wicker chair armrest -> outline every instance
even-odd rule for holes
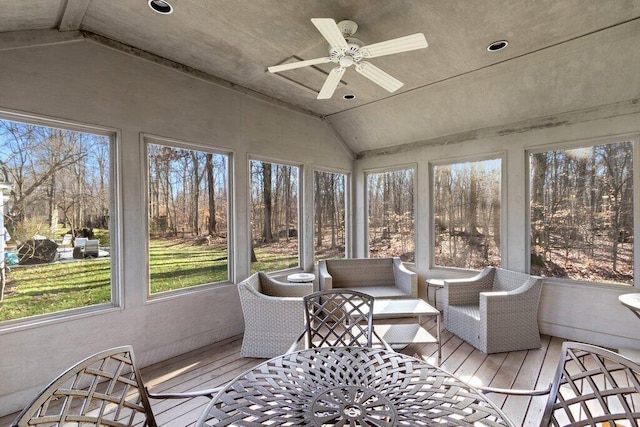
[[[326,262],[322,260],[318,262],[318,266],[319,290],[329,290],[333,288],[332,283],[332,277],[329,273],[326,266]]]
[[[480,293],[489,289],[481,282],[454,280],[450,281],[448,280],[444,280],[444,290],[447,300],[447,304],[450,305],[478,304]]]
[[[255,297],[255,303],[265,307],[268,306],[272,309],[279,306],[283,307],[296,307],[296,309],[301,309],[303,302],[302,297],[284,297],[272,296],[255,292],[251,292]]]
[[[215,388],[207,389],[196,391],[191,392],[169,393],[152,393],[147,388],[147,393],[149,398],[158,399],[185,399],[197,397],[207,397],[212,398],[224,387],[217,387]]]
[[[452,279],[444,280],[444,291],[446,299],[448,305],[456,305],[479,304],[479,294],[482,292],[492,291],[493,279],[491,275],[493,268],[486,268],[478,274],[472,277],[463,279]]]
[[[407,269],[403,262],[397,257],[393,257],[393,264],[395,285],[406,293],[416,299],[418,295],[418,283],[417,274]]]
[[[313,283],[289,283],[281,282],[270,277],[265,274],[260,274],[260,280],[268,290],[270,296],[279,297],[302,297],[313,292]]]
[[[486,305],[488,312],[500,311],[501,307],[510,302],[513,303],[521,303],[523,308],[534,307],[537,311],[537,301],[539,300],[540,292],[540,288],[542,280],[539,278],[532,277],[521,286],[513,291],[483,292],[480,295],[480,305]],[[535,300],[535,305],[530,303]]]
[[[309,294],[313,292],[313,283],[277,283],[272,287],[272,291],[275,291],[273,296],[277,298],[288,298],[293,297],[297,298],[302,297]]]

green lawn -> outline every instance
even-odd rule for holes
[[[265,247],[259,248],[257,247],[254,249],[257,261],[251,264],[251,272],[252,274],[259,271],[277,271],[297,267],[299,263],[297,254],[293,255],[286,255],[279,251],[278,253],[270,252],[270,247]]]
[[[155,293],[198,285],[228,280],[228,262],[226,246],[222,245],[204,245],[194,246],[189,242],[162,240],[152,240],[150,247],[150,272],[151,292]]]
[[[13,267],[7,277],[7,287],[4,301],[0,307],[0,321],[15,319],[104,303],[111,302],[110,272],[111,268],[110,258],[100,258],[42,265]],[[151,292],[156,293],[204,284],[228,280],[228,262],[226,245],[193,245],[190,241],[157,239],[150,242],[150,264]],[[252,263],[252,271],[274,271],[297,266],[297,257],[270,252],[268,248],[256,248],[257,263]]]
[[[7,276],[7,288],[5,292],[5,298],[0,309],[0,320],[7,320],[60,311],[79,307],[107,302],[111,301],[110,282],[110,259],[100,259],[98,260],[82,260],[74,262],[18,267],[12,267],[11,271]]]

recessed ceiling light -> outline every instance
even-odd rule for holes
[[[343,99],[348,100],[352,100],[356,98],[356,95],[354,94],[345,94],[343,97]]]
[[[149,7],[156,12],[162,14],[168,14],[172,13],[173,9],[173,7],[167,1],[161,0],[149,0],[148,3]]]
[[[504,40],[499,40],[501,41],[496,41],[490,44],[486,49],[490,52],[494,52],[499,51],[507,47],[508,43],[508,41]]]

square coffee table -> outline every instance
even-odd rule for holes
[[[379,324],[374,321],[374,327],[377,333],[390,345],[397,344],[434,343],[438,343],[438,361],[441,361],[441,356],[440,311],[435,308],[420,298],[414,299],[375,299],[374,304],[373,313],[374,319],[379,319],[405,317],[416,317],[419,323],[403,324]],[[436,338],[421,326],[422,316],[436,316]]]

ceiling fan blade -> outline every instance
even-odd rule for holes
[[[345,71],[345,68],[341,67],[337,67],[332,69],[329,74],[318,95],[316,99],[327,99],[331,98],[337,87],[339,83],[341,78]]]
[[[390,92],[394,92],[405,84],[403,83],[369,62],[364,61],[357,64],[355,68],[357,72]]]
[[[299,68],[312,65],[331,62],[331,59],[328,57],[324,57],[322,58],[318,58],[307,60],[284,64],[273,66],[268,67],[268,71],[272,73]]]
[[[415,34],[406,36],[362,47],[360,51],[365,58],[372,58],[392,54],[429,47],[425,37],[423,33],[417,33]]]
[[[347,43],[341,31],[337,25],[334,19],[328,18],[312,18],[311,20],[312,22],[327,41],[331,47],[339,47],[347,49]]]

